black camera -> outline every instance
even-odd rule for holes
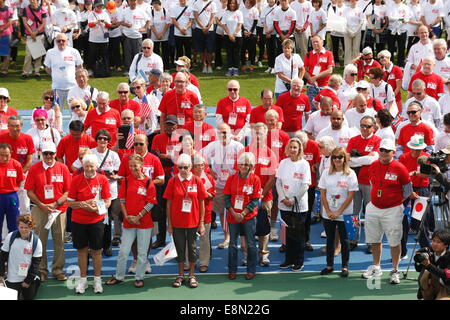
[[[430,251],[428,248],[424,248],[419,250],[418,251],[418,252],[413,258],[416,263],[421,263],[426,260],[429,260],[430,256]]]
[[[433,152],[423,163],[419,158],[419,163],[421,164],[420,169],[420,173],[426,174],[429,175],[433,173],[433,169],[431,165],[432,164],[434,164],[438,166],[442,174],[448,170],[446,160],[447,156],[448,155],[440,151],[436,152]],[[421,158],[423,157],[418,157]]]
[[[350,157],[361,157],[361,155],[357,149],[352,149],[350,153]]]

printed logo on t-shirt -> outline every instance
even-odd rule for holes
[[[110,118],[106,118],[105,121],[106,125],[116,125],[116,119]]]
[[[7,177],[17,177],[17,171],[13,169],[8,169],[7,172]]]
[[[434,89],[438,88],[437,87],[437,84],[432,82],[427,82],[427,88]]]
[[[240,113],[245,113],[246,111],[246,107],[242,106],[238,106],[240,107],[236,107],[237,112]]]
[[[52,175],[51,180],[51,182],[63,182],[63,175],[59,174],[54,174],[56,175]]]
[[[319,59],[319,63],[327,63],[328,61],[327,57],[320,57]]]
[[[348,188],[348,182],[346,181],[337,181],[337,187],[344,188]]]
[[[28,148],[23,147],[19,147],[18,149],[17,147],[17,154],[22,155],[27,155],[28,151]]]
[[[313,159],[313,154],[305,154],[304,157],[305,160],[308,161],[312,161]]]
[[[297,111],[304,111],[305,109],[305,105],[301,104],[303,105],[297,105],[296,108]]]
[[[303,179],[304,177],[304,173],[298,172],[294,172],[294,179]]]
[[[340,138],[339,139],[339,143],[347,144],[349,142],[349,138],[347,137],[342,137]]]
[[[74,60],[73,56],[64,56],[64,61],[74,61]]]
[[[385,178],[386,180],[395,181],[397,180],[397,174],[393,173],[386,173]]]

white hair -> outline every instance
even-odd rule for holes
[[[336,145],[332,137],[330,136],[324,136],[320,138],[318,142],[319,143],[323,144],[325,149],[329,152],[333,152],[332,151],[336,146]]]
[[[302,145],[306,145],[307,141],[308,141],[308,137],[306,133],[307,132],[302,131],[298,131],[296,132],[295,133],[295,138],[297,138],[301,141]]]
[[[125,88],[129,91],[130,89],[129,84],[124,82],[120,83],[119,83],[117,87],[117,90],[120,90],[121,88]]]
[[[391,55],[390,51],[386,50],[383,50],[379,52],[377,56],[379,59],[382,56],[386,57],[390,59],[392,57],[392,53]]]
[[[153,48],[154,46],[154,42],[150,39],[145,39],[142,43],[142,45],[148,44],[149,46]]]
[[[177,164],[178,166],[183,164],[187,165],[192,166],[192,161],[190,156],[186,154],[182,154],[178,157]]]
[[[105,91],[100,91],[97,96],[97,101],[98,99],[99,98],[104,99],[109,101],[109,93]]]
[[[99,164],[98,161],[98,157],[96,155],[92,154],[87,154],[83,156],[82,161],[83,166],[88,165],[86,164],[91,164],[98,168]]]
[[[349,74],[353,73],[357,73],[358,71],[357,67],[353,64],[347,64],[349,65],[345,66],[343,73],[344,77]]]
[[[253,167],[254,167],[256,162],[255,157],[252,152],[243,152],[239,157],[237,163],[240,164],[244,164],[248,163],[249,164]]]
[[[447,49],[447,43],[445,39],[441,38],[437,39],[436,38],[433,42],[433,47],[442,47],[446,49]]]

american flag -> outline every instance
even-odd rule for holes
[[[52,107],[53,108],[55,104],[56,104],[61,107],[59,96],[56,89],[52,90],[54,91],[53,93],[54,99]],[[62,110],[61,111],[62,113]]]
[[[141,102],[140,118],[145,119],[150,115],[151,111],[150,107],[147,100],[146,96],[145,94]]]
[[[134,125],[131,125],[130,128],[127,138],[125,146],[127,149],[131,149],[132,145],[133,147],[134,139]]]

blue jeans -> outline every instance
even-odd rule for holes
[[[127,259],[131,250],[131,247],[135,239],[137,239],[137,247],[138,251],[136,271],[135,278],[137,280],[143,280],[145,272],[146,263],[147,263],[148,250],[152,232],[152,228],[145,229],[131,228],[123,228],[121,245],[120,250],[117,261],[116,274],[116,280],[124,280],[127,263]]]
[[[5,215],[7,222],[8,232],[11,232],[17,230],[17,218],[19,215],[19,200],[17,191],[12,193],[0,194],[0,229],[2,228]],[[0,241],[1,243],[1,238]]]
[[[241,227],[244,232],[247,243],[247,273],[256,273],[257,252],[255,236],[256,228],[256,217],[242,223],[229,224],[230,241],[228,251],[228,263],[229,273],[237,273],[238,256],[237,241],[240,233]]]

